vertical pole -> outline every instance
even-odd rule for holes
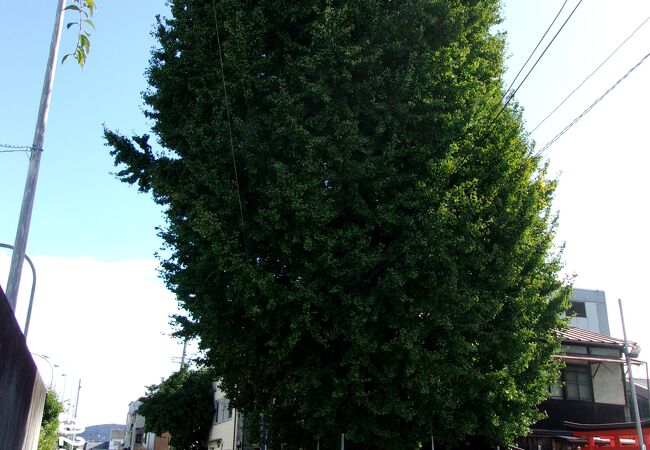
[[[78,418],[77,417],[78,404],[79,400],[81,385],[81,381],[79,378],[78,383],[78,390],[75,404],[74,415],[74,419]]]
[[[341,434],[341,450],[345,450],[345,434]]]
[[[236,447],[237,427],[237,411],[235,410],[233,410],[233,438],[232,449],[234,450]]]
[[[187,337],[184,341],[182,353],[180,368],[181,368],[182,370],[185,365],[186,354],[187,342]]]
[[[36,274],[35,267],[32,261],[25,252],[24,257],[30,266],[32,273],[32,283],[29,303],[27,315],[24,330],[24,335],[27,339],[29,328],[34,298],[35,293],[36,281]],[[13,251],[14,247],[15,246],[3,243],[0,243],[0,248],[5,248],[9,249]]]
[[[48,116],[51,96],[58,57],[58,53],[62,29],[63,15],[66,0],[58,0],[56,15],[42,91],[32,147],[30,155],[30,160],[19,219],[7,286],[7,297],[13,310],[16,310],[17,300],[21,274],[24,260],[34,200],[40,162]]]
[[[261,427],[260,434],[261,440],[263,443],[262,450],[267,450],[267,440],[268,434],[266,428],[266,424],[264,415],[261,415]]]
[[[317,449],[315,450],[320,450],[320,439],[317,439]]]
[[[434,437],[432,433],[431,438],[431,450],[435,450],[434,443]]]
[[[648,369],[648,365],[647,361],[644,363],[646,371],[646,387],[648,395],[648,399],[649,413],[650,411],[650,379]]]
[[[65,396],[67,388],[68,375],[66,374],[62,374],[63,377],[65,377],[64,381],[63,392],[62,390],[61,401],[63,403],[65,403]]]
[[[27,339],[31,318],[33,304],[36,284],[36,273],[35,268],[30,258],[25,254],[25,258],[30,266],[32,273],[32,284],[30,293],[30,297],[26,319],[25,324],[24,333],[25,339]]]
[[[630,361],[624,318],[621,298],[619,300],[619,306],[624,338],[624,352],[630,381],[631,394],[634,408],[636,429],[639,443],[639,450],[645,450],[645,446],[643,436],[641,425],[635,386],[634,378]]]

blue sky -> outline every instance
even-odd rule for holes
[[[146,1],[130,2],[99,2],[100,9],[95,18],[97,32],[93,33],[91,56],[83,72],[72,59],[59,66],[57,70],[29,244],[30,253],[64,256],[90,255],[102,260],[150,257],[159,246],[153,227],[160,222],[160,211],[147,197],[116,181],[110,174],[113,169],[112,161],[102,141],[102,123],[129,133],[134,130],[146,130],[147,125],[140,111],[140,94],[146,87],[144,76],[153,40],[150,35],[155,14],[166,11],[163,2]],[[5,5],[0,33],[0,47],[5,69],[0,74],[0,106],[0,143],[31,145],[56,2],[39,0],[33,10],[20,3],[9,2]],[[12,243],[28,159],[23,154],[3,154],[0,164],[1,194],[4,214],[0,226],[0,239]],[[64,32],[61,54],[72,51],[76,36],[72,29]]]
[[[156,277],[154,253],[161,245],[154,228],[162,223],[161,211],[147,195],[119,182],[109,173],[115,170],[102,138],[102,124],[127,134],[145,132],[149,125],[142,115],[141,92],[146,88],[145,73],[153,40],[151,33],[155,15],[167,11],[163,0],[99,2],[88,65],[83,71],[71,60],[58,66],[27,252],[36,262],[39,279],[29,341],[32,351],[48,354],[62,367],[55,378],[65,371],[84,380],[79,412],[86,424],[123,421],[129,402],[144,393],[144,386],[158,381],[175,367],[170,358],[180,355],[180,346],[168,337],[167,315],[175,311],[173,297]],[[550,160],[550,174],[560,178],[554,207],[561,213],[557,244],[565,243],[566,274],[577,273],[576,287],[605,290],[608,298],[612,334],[621,336],[616,300],[623,297],[630,337],[650,347],[650,331],[644,322],[649,312],[646,282],[650,250],[647,169],[650,158],[647,140],[650,61],[637,70],[545,154]],[[517,95],[530,130],[650,14],[650,3],[640,0],[590,0],[583,3]],[[31,145],[56,2],[40,0],[28,4],[0,0],[3,13],[0,17],[0,144]],[[531,137],[542,146],[650,51],[650,27],[649,23],[552,118]],[[564,1],[507,0],[503,8],[505,22],[497,28],[508,32],[508,84]],[[0,242],[13,244],[28,160],[23,153],[0,153]],[[21,285],[21,297],[17,315],[22,324],[31,280],[26,272]],[[75,34],[64,30],[61,54],[73,50]],[[0,283],[5,286],[7,253],[0,253]],[[569,0],[554,31],[579,1]]]

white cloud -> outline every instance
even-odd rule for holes
[[[28,338],[29,347],[34,352],[48,355],[53,362],[62,367],[55,370],[55,382],[60,392],[67,384],[66,397],[76,396],[77,381],[81,378],[81,391],[78,411],[80,420],[86,425],[114,422],[123,424],[129,403],[145,393],[145,386],[158,382],[179,367],[171,358],[181,356],[182,345],[170,336],[169,315],[177,311],[173,294],[168,291],[157,275],[155,260],[103,262],[87,257],[73,258],[34,256],[33,260],[37,271],[37,287]],[[27,267],[23,274],[17,317],[23,327],[31,286],[31,274]],[[50,367],[36,358],[47,384],[51,376]],[[0,273],[6,274],[9,258],[3,253],[0,257]],[[68,382],[61,376],[62,372],[68,374]]]

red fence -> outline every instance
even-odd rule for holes
[[[582,447],[582,450],[594,450],[598,449],[617,450],[639,450],[639,445],[636,430],[633,426],[632,428],[626,428],[602,430],[573,430],[572,432],[577,436],[586,438],[588,443],[586,447]],[[650,442],[650,428],[643,428],[643,438],[646,445]]]

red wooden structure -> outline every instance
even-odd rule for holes
[[[566,422],[567,427],[575,436],[585,438],[587,442],[586,446],[580,446],[581,450],[596,450],[600,449],[617,450],[640,450],[635,424],[632,422],[604,424],[579,424]],[[642,433],[646,449],[650,443],[650,424],[647,420],[643,420]]]

